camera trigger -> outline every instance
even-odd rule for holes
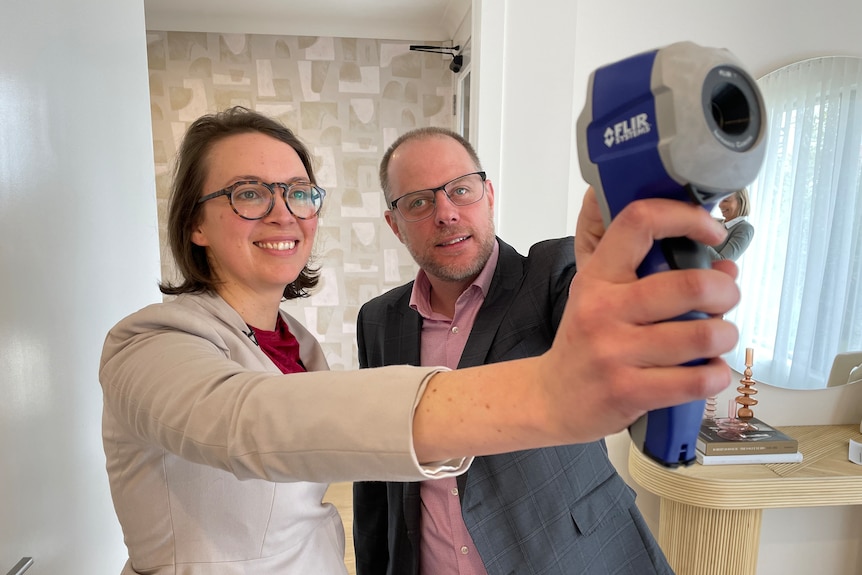
[[[690,199],[696,204],[711,210],[720,200],[732,192],[725,190],[719,191],[715,191],[699,188],[690,183],[684,186],[684,189],[687,193]]]
[[[707,269],[711,268],[711,259],[708,251],[705,245],[694,241],[686,237],[674,237],[660,240],[661,249],[670,269],[683,269],[700,268]]]

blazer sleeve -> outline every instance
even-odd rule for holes
[[[427,467],[418,463],[412,443],[413,410],[434,368],[394,366],[371,370],[337,372],[323,371],[284,375],[273,372],[257,358],[259,351],[241,331],[202,313],[192,313],[170,304],[157,304],[123,320],[107,335],[99,372],[110,431],[165,450],[188,460],[225,470],[242,479],[251,478],[281,481],[417,480],[460,473],[470,464],[468,458]]]

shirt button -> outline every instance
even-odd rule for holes
[[[462,546],[461,549],[461,553],[465,555],[468,554],[469,551],[467,546]]]
[[[457,496],[458,494],[458,488],[456,487],[451,489],[451,493],[453,496]]]
[[[457,326],[453,326],[451,329],[451,333],[456,334],[459,332],[459,328]]]

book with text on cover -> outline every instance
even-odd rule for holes
[[[696,443],[696,450],[707,456],[720,456],[766,454],[793,454],[798,452],[798,441],[756,418],[752,418],[748,423],[751,429],[739,430],[725,424],[720,425],[713,420],[707,419],[703,420]]]
[[[802,462],[803,456],[801,452],[787,453],[765,453],[745,455],[704,455],[701,451],[696,451],[696,461],[702,465],[754,464],[789,463],[797,463]]]

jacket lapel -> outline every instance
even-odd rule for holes
[[[489,291],[475,321],[458,365],[459,368],[483,365],[486,361],[492,344],[508,309],[514,304],[514,293],[519,289],[524,277],[524,258],[513,248],[498,238],[499,252],[498,260]]]

